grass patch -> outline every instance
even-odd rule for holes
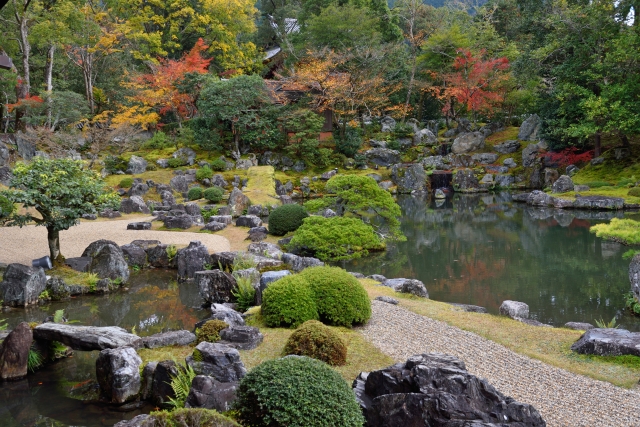
[[[185,363],[185,358],[193,353],[194,347],[188,345],[186,346],[172,346],[149,349],[145,348],[137,350],[138,355],[140,356],[143,362],[140,369],[149,362],[154,361],[160,362],[166,360],[173,360],[181,364]]]
[[[69,267],[65,266],[60,266],[48,271],[47,274],[51,276],[56,276],[61,278],[66,283],[72,285],[79,285],[85,287],[91,288],[96,286],[98,279],[97,275],[89,273],[79,272]]]
[[[624,187],[604,186],[597,188],[592,188],[588,191],[581,191],[576,193],[582,196],[592,196],[596,195],[598,196],[615,197],[624,199],[624,202],[630,204],[636,204],[640,203],[640,197],[628,196],[629,188]],[[553,194],[553,196],[564,199],[575,200],[576,192],[572,191],[567,193]]]
[[[275,171],[273,166],[253,166],[248,169],[247,174],[248,181],[246,191],[244,192],[249,198],[252,204],[257,205],[257,204],[265,206],[276,205],[280,204],[279,199],[275,191]]]
[[[400,301],[400,306],[421,315],[438,320],[467,331],[473,332],[485,338],[505,346],[515,352],[574,373],[609,382],[620,387],[631,388],[635,386],[640,376],[640,358],[634,356],[608,357],[585,356],[576,354],[570,350],[570,346],[581,337],[582,332],[563,328],[553,328],[533,327],[506,317],[484,314],[463,312],[446,303],[422,299],[409,295],[396,293],[390,288],[379,286],[373,280],[361,279],[360,281],[368,292],[370,299],[380,295],[392,296]]]
[[[485,139],[485,142],[493,146],[494,145],[502,143],[508,140],[518,140],[519,127],[506,127],[505,130],[498,132],[492,134]]]
[[[607,224],[604,223],[595,225],[590,228],[590,232],[595,233],[597,237],[599,237],[626,245],[636,245],[640,244],[640,222],[629,219],[624,219],[614,218]]]

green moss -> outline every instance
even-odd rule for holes
[[[305,356],[320,360],[333,366],[346,365],[347,349],[345,344],[337,333],[327,326],[318,321],[311,320],[302,324],[288,339],[283,352],[284,355],[296,355]]]
[[[150,418],[143,424],[148,427],[241,427],[237,422],[213,410],[198,408],[180,408],[172,411],[159,411],[150,413]]]
[[[253,166],[248,169],[247,174],[248,181],[247,184],[247,188],[244,194],[248,196],[252,204],[257,204],[265,206],[278,205],[280,204],[279,199],[275,191],[275,169],[271,166]]]
[[[119,187],[122,188],[129,188],[132,186],[133,182],[133,178],[129,177],[125,178],[123,178],[119,183]]]
[[[220,331],[224,329],[230,327],[225,321],[217,320],[210,320],[204,323],[202,327],[196,329],[197,344],[205,341],[207,342],[213,343],[220,340]]]

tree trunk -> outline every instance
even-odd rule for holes
[[[60,251],[59,231],[51,226],[47,226],[47,235],[49,248],[50,252],[50,256],[52,263],[57,264],[61,264],[65,261]]]
[[[51,44],[48,49],[45,70],[45,80],[46,90],[48,94],[46,116],[47,114],[47,127],[51,128],[52,120],[52,101],[51,97],[53,88],[52,81],[53,64],[55,49],[55,45]]]
[[[620,135],[619,135],[624,148],[630,148],[630,143],[628,138],[626,134],[620,133]]]
[[[404,123],[407,115],[411,97],[414,83],[415,81],[415,74],[417,66],[417,59],[415,51],[412,55],[412,64],[409,82],[408,84],[407,93],[405,104],[403,111],[402,123]]]
[[[602,133],[598,132],[595,134],[594,149],[594,157],[599,157],[601,154],[601,134]]]
[[[20,36],[20,44],[22,56],[23,75],[16,88],[16,96],[18,102],[28,96],[30,92],[30,63],[29,65],[31,47],[28,38],[28,19],[24,15],[18,20]],[[25,130],[26,126],[22,121],[24,114],[24,110],[21,108],[16,108],[16,115],[15,130]]]

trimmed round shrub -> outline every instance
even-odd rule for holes
[[[203,192],[202,188],[198,187],[192,187],[188,192],[187,196],[189,200],[197,200],[202,198],[203,196]]]
[[[211,168],[207,166],[201,168],[196,171],[196,180],[201,181],[205,179],[211,179],[213,175],[213,172]]]
[[[132,186],[133,182],[133,178],[127,177],[129,178],[124,178],[120,181],[119,186],[121,188],[129,188]]]
[[[199,427],[241,427],[238,423],[214,410],[199,408],[178,408],[171,411],[164,410],[150,413],[150,417],[142,424],[147,427],[174,426]]]
[[[371,316],[371,306],[367,292],[357,279],[343,269],[336,267],[320,266],[305,269],[297,275],[301,277],[309,284],[321,320],[325,323],[348,327],[360,323],[366,323]]]
[[[629,195],[627,196],[640,197],[640,187],[634,187],[629,190],[627,194]]]
[[[362,427],[364,419],[353,392],[340,375],[323,362],[306,357],[290,356],[279,359],[271,360],[263,363],[248,373],[242,380],[239,386],[235,405],[240,423],[247,426],[260,427]]]
[[[222,199],[224,192],[224,190],[219,187],[215,186],[213,187],[208,188],[203,192],[203,196],[208,202],[213,203],[219,203]]]
[[[230,326],[226,322],[219,320],[210,320],[204,323],[201,328],[196,328],[196,336],[198,344],[204,341],[212,343],[216,342],[220,340],[220,331]]]
[[[305,208],[302,206],[295,204],[288,204],[275,208],[270,214],[268,218],[268,224],[269,232],[274,235],[281,236],[298,229],[302,224],[304,219],[309,216]]]
[[[15,207],[13,203],[6,197],[2,195],[0,195],[0,218],[7,217],[8,217],[15,211]]]
[[[177,157],[175,158],[169,158],[167,162],[169,167],[173,168],[177,168],[188,164],[188,159],[184,157]]]
[[[226,163],[224,160],[220,159],[217,159],[211,162],[211,169],[214,171],[225,171],[226,169]]]
[[[288,339],[284,349],[284,354],[291,355],[307,356],[312,358],[317,359],[334,366],[346,365],[347,348],[340,336],[329,327],[316,320],[311,320],[302,324]]]
[[[309,284],[306,280],[298,275],[290,275],[278,280],[269,286],[263,293],[261,311],[266,323],[270,327],[289,326],[296,327],[309,320],[318,320],[318,313]]]

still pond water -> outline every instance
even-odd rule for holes
[[[479,305],[496,314],[502,300],[511,299],[529,303],[532,318],[556,326],[572,321],[593,322],[597,319],[611,320],[615,316],[619,325],[629,330],[640,331],[640,318],[630,316],[624,309],[623,295],[630,289],[627,274],[628,262],[621,258],[627,247],[604,241],[589,233],[589,226],[624,214],[533,208],[511,202],[508,192],[489,195],[457,195],[442,202],[406,196],[397,200],[403,209],[402,228],[408,240],[391,247],[384,253],[343,264],[348,270],[394,277],[416,278],[424,282],[433,300]],[[177,285],[174,271],[155,270],[132,274],[128,291],[102,296],[87,296],[26,310],[18,309],[0,314],[13,327],[21,321],[39,321],[63,308],[68,318],[84,325],[134,327],[139,335],[144,336],[172,329],[192,329],[195,322],[208,316],[208,311],[200,308],[202,301],[195,286],[189,283]],[[73,357],[57,362],[19,382],[0,384],[0,425],[8,427],[29,426],[79,426],[94,427],[111,426],[116,422],[153,409],[149,405],[133,412],[121,413],[101,404],[80,402],[77,397],[95,390],[95,362],[98,352],[76,352]]]

